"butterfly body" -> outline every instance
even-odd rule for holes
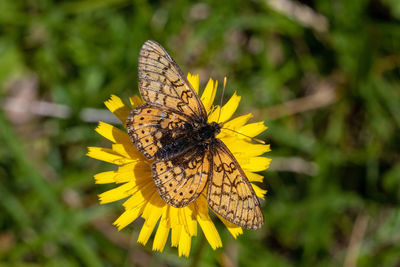
[[[215,137],[220,131],[220,126],[214,122],[209,124],[207,123],[198,126],[187,123],[185,125],[186,132],[191,134],[174,139],[166,140],[162,142],[163,146],[157,151],[156,155],[157,159],[161,159],[164,160],[172,158],[180,154],[184,153],[188,150],[195,148],[202,147],[208,150],[211,143],[215,143],[216,137]]]
[[[201,101],[191,85],[186,79],[179,67],[167,52],[157,43],[153,41],[146,41],[140,52],[138,65],[139,73],[139,86],[142,97],[146,103],[132,110],[127,119],[126,124],[128,134],[136,148],[147,158],[154,161],[152,165],[152,172],[154,183],[161,198],[170,205],[177,208],[185,207],[198,198],[201,193],[206,190],[208,204],[212,210],[228,221],[249,229],[257,229],[263,225],[264,220],[260,204],[248,179],[233,155],[226,146],[217,136],[220,132],[222,126],[215,122],[208,123],[207,113]]]

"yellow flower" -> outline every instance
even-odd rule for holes
[[[147,160],[135,147],[132,143],[126,132],[101,121],[95,131],[113,143],[111,148],[90,147],[87,156],[114,164],[118,166],[117,170],[98,173],[94,177],[97,184],[117,183],[117,187],[99,195],[101,205],[127,198],[123,205],[126,211],[113,223],[121,230],[140,216],[145,220],[137,241],[145,245],[148,241],[158,221],[160,221],[154,237],[153,250],[163,251],[170,231],[171,231],[171,246],[178,247],[179,256],[189,256],[192,237],[197,235],[199,224],[210,245],[214,250],[223,245],[218,232],[210,216],[205,191],[194,201],[184,208],[175,208],[165,203],[158,194],[152,178],[151,169],[151,161]],[[255,173],[269,168],[270,159],[259,156],[271,150],[269,145],[253,144],[248,138],[234,132],[222,129],[217,137],[223,141],[234,155],[246,174],[250,182],[262,182],[263,176]],[[222,107],[219,122],[225,122],[224,127],[252,137],[256,136],[268,128],[262,122],[246,124],[253,114],[244,115],[228,121],[236,110],[241,98],[235,93],[227,103]],[[122,102],[120,98],[114,95],[105,104],[121,121],[124,126],[129,111],[144,102],[137,95],[130,98],[131,107]],[[217,89],[217,82],[210,79],[201,97],[208,114],[211,110],[208,121],[217,121],[220,110],[220,106],[212,106]],[[220,218],[234,238],[243,233],[240,227]],[[188,73],[188,79],[198,93],[199,87],[199,76]],[[257,196],[263,199],[266,191],[251,183]]]

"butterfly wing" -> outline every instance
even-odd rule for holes
[[[159,149],[163,147],[172,140],[176,139],[179,135],[183,135],[186,131],[187,117],[178,114],[167,109],[161,109],[157,107],[153,107],[147,104],[144,104],[131,111],[128,116],[126,122],[126,127],[131,140],[138,150],[148,159],[154,159],[155,155]]]
[[[205,109],[193,87],[187,80],[179,67],[172,58],[161,45],[154,41],[148,40],[143,45],[140,51],[138,67],[140,92],[143,99],[149,104],[170,109],[181,114],[184,114],[198,121],[201,120],[206,121],[207,115]]]
[[[161,160],[155,161],[152,165],[153,178],[159,194],[165,202],[175,207],[180,208],[185,206],[196,199],[202,192],[206,184],[210,172],[211,162],[210,152],[205,150],[203,146],[193,147],[188,148],[186,151],[168,160]]]
[[[208,203],[212,210],[228,221],[245,228],[250,229],[257,229],[263,226],[264,222],[264,218],[261,210],[259,201],[249,181],[238,163],[230,151],[222,141],[217,139],[212,147],[211,152],[213,156],[212,175],[209,181],[207,196]]]

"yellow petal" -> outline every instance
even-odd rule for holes
[[[130,158],[130,156],[128,152],[125,148],[123,144],[113,144],[112,146],[112,150],[116,153],[126,158]]]
[[[249,136],[253,137],[261,133],[267,129],[268,127],[264,125],[264,122],[262,121],[260,122],[259,122],[248,124],[240,128],[238,131],[239,132]]]
[[[169,210],[169,214],[170,222],[172,228],[176,226],[177,225],[182,225],[182,224],[179,219],[179,211],[180,209],[170,206]]]
[[[133,161],[145,161],[143,155],[130,143],[119,143],[117,144],[113,144],[112,146],[112,150],[118,154],[126,158],[129,158]]]
[[[183,226],[186,227],[186,222],[184,212],[182,208],[178,208],[178,223]]]
[[[105,172],[102,172],[95,175],[94,174],[95,183],[98,184],[102,184],[113,183],[115,182],[114,178],[118,172],[116,171],[109,171]]]
[[[188,257],[190,253],[191,243],[191,236],[186,231],[182,229],[180,236],[179,244],[178,249],[178,253],[180,257],[183,256]]]
[[[140,162],[138,161],[134,161],[134,162],[120,166],[118,168],[117,174],[114,179],[116,183],[122,183],[130,181],[134,183],[135,185],[137,184],[136,181],[135,176],[134,169],[136,165],[140,164]]]
[[[88,147],[89,151],[86,155],[95,159],[101,160],[107,162],[119,165],[125,164],[129,163],[133,161],[132,159],[126,158],[114,152],[113,150],[105,148],[97,147]]]
[[[194,75],[193,76],[190,72],[189,74],[188,72],[187,79],[192,86],[196,93],[198,94],[199,88],[199,76],[198,74]]]
[[[241,167],[245,170],[252,172],[255,172],[262,171],[268,168],[270,164],[271,160],[271,159],[263,157],[253,157],[251,158],[250,158],[248,163],[242,164],[241,163]]]
[[[248,181],[255,182],[263,182],[264,176],[262,176],[262,175],[247,171],[245,171],[245,173],[247,177],[250,180]]]
[[[145,245],[147,245],[146,244],[154,229],[154,227],[153,225],[143,224],[143,225],[139,234],[137,242],[142,244]]]
[[[240,235],[243,234],[243,231],[241,227],[237,226],[236,227],[233,223],[232,226],[230,226],[226,225],[226,226],[228,230],[232,235],[235,239]]]
[[[208,209],[207,202],[204,196],[202,195],[196,200],[197,214],[196,218],[199,224],[202,229],[205,236],[210,245],[214,250],[219,247],[222,247],[222,242],[220,238],[219,234],[214,224],[208,214]]]
[[[171,246],[174,247],[178,247],[181,233],[183,228],[182,225],[176,225],[172,227],[172,224],[171,226],[172,228],[171,233]]]
[[[144,204],[138,206],[134,209],[126,210],[113,224],[117,227],[119,231],[121,230],[138,218],[143,211],[144,207]]]
[[[112,189],[101,194],[99,194],[99,199],[101,204],[103,204],[116,201],[130,196],[129,192],[127,192],[135,186],[131,183],[129,182],[127,183],[122,185],[117,187],[117,188]]]
[[[153,228],[161,216],[163,211],[163,209],[166,205],[166,203],[159,197],[157,193],[156,193],[147,201],[149,201],[146,206],[143,212],[142,216],[145,220],[145,224],[152,225],[153,225]]]
[[[126,200],[123,204],[126,210],[133,209],[143,204],[144,203],[146,204],[152,196],[155,196],[156,192],[156,190],[152,181],[148,181],[150,182],[140,184],[138,183],[130,188],[128,192],[131,196],[128,200]]]
[[[192,230],[193,236],[197,236],[197,222],[194,218],[192,221]]]
[[[112,146],[115,151],[114,147],[118,147],[122,150],[118,151],[118,153],[123,156],[133,158],[137,158],[143,160],[145,159],[143,155],[137,151],[137,150],[132,143],[132,142],[126,132],[124,132],[117,128],[109,124],[103,122],[99,122],[99,124],[96,130],[99,134],[111,141],[115,143],[116,144]]]
[[[156,192],[152,197],[149,198],[150,202],[147,203],[143,212],[142,217],[145,218],[145,222],[140,233],[138,238],[138,242],[143,244],[144,245],[146,244],[150,236],[154,229],[154,228],[162,213],[165,202],[161,204],[162,199],[155,197]]]
[[[257,186],[258,185],[252,184],[251,184],[256,194],[259,198],[265,199],[265,195],[267,192],[267,190],[264,190]]]
[[[210,218],[209,216],[205,219],[198,216],[197,219],[201,228],[202,228],[204,234],[211,247],[215,250],[217,248],[222,247],[222,242],[218,233],[217,229],[216,229],[214,224]]]
[[[227,121],[228,120],[229,120],[236,110],[240,102],[241,98],[241,96],[238,96],[235,91],[234,94],[230,99],[222,108],[220,118],[218,122],[218,123]]]
[[[152,250],[153,249],[154,251],[158,251],[162,252],[165,246],[169,233],[170,228],[165,225],[166,224],[160,223],[157,230],[156,234],[154,238]]]
[[[124,132],[110,124],[103,122],[99,122],[99,123],[98,127],[94,130],[97,132],[101,135],[114,143],[126,143],[131,144],[131,141],[129,137],[126,132]]]
[[[217,214],[215,213],[224,224],[235,239],[238,235],[243,234],[243,231],[241,227],[234,224],[226,220]]]
[[[216,105],[211,112],[208,117],[208,121],[209,123],[214,122],[216,122],[220,119],[218,118],[220,115],[220,106],[218,105]]]
[[[193,226],[193,222],[194,220],[192,216],[192,210],[188,207],[184,207],[186,208],[182,208],[182,212],[184,219],[184,228],[187,233],[191,236],[195,236],[196,234],[196,230]]]
[[[152,177],[150,166],[147,162],[141,161],[133,161],[133,162],[120,166],[119,165],[118,171],[115,177],[114,178],[116,183],[122,183],[130,181],[134,182],[135,184],[139,184],[148,183],[151,181],[151,177]]]
[[[221,139],[227,146],[231,152],[235,154],[235,157],[243,157],[248,158],[258,156],[270,151],[270,145],[253,144],[247,140],[239,139],[235,137],[231,137],[227,138],[221,138]]]
[[[129,98],[131,106],[134,108],[141,105],[145,103],[138,95],[135,95]]]
[[[220,135],[227,134],[232,134],[233,132],[228,130],[224,130],[224,128],[236,131],[239,128],[245,125],[249,119],[253,117],[252,113],[248,113],[248,114],[237,117],[225,123],[221,131]]]
[[[197,199],[194,203],[195,207],[195,212],[194,216],[199,216],[203,218],[204,219],[206,219],[209,213],[208,203],[206,197],[206,190],[204,190]]]
[[[165,225],[165,227],[167,227],[171,228],[169,213],[170,215],[169,210],[171,206],[169,205],[165,205],[165,208],[164,208],[162,216],[160,222],[161,223]]]
[[[126,118],[128,115],[131,109],[131,108],[124,103],[118,96],[112,95],[111,94],[111,98],[105,102],[105,104],[110,111],[120,119],[123,125],[125,124]]]
[[[216,94],[218,82],[216,80],[215,82],[210,78],[205,88],[201,97],[201,100],[206,110],[207,114],[208,114],[210,110]]]

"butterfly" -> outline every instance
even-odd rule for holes
[[[149,160],[154,160],[151,167],[153,179],[158,192],[162,199],[171,206],[178,208],[184,207],[196,199],[207,188],[207,202],[212,210],[226,220],[232,223],[248,229],[257,229],[263,226],[264,220],[259,201],[247,177],[234,156],[223,142],[216,137],[221,130],[222,125],[215,122],[207,123],[208,115],[199,97],[177,64],[161,45],[154,41],[148,39],[143,45],[140,51],[138,65],[139,87],[142,98],[146,103],[133,109],[129,114],[126,121],[126,128],[132,142],[141,153]]]

